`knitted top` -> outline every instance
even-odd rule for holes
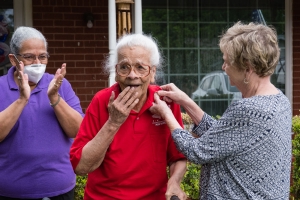
[[[292,119],[291,108],[289,101],[283,93],[279,91],[279,94],[263,96],[254,96],[250,98],[246,98],[231,104],[220,119],[216,120],[205,113],[202,120],[199,124],[194,126],[193,132],[197,134],[200,138],[194,138],[187,130],[175,129],[172,135],[177,147],[190,161],[198,164],[202,164],[200,183],[200,199],[206,200],[251,199],[289,199],[291,160],[291,123]]]

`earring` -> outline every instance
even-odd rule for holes
[[[246,77],[243,82],[245,82],[243,83],[247,85],[249,82],[250,81],[247,81]]]

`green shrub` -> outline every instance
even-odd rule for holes
[[[296,116],[293,117],[292,122],[292,130],[294,133],[292,143],[293,148],[292,149],[293,158],[292,169],[292,181],[291,192],[295,199],[300,199],[300,117],[296,115]]]
[[[181,184],[181,187],[186,194],[191,200],[195,200],[199,199],[199,185],[200,173],[201,165],[199,165],[192,163],[188,162],[187,165],[187,170],[185,174],[184,178]]]
[[[86,183],[87,179],[87,175],[85,176],[77,176],[76,179],[75,194],[74,193],[75,199],[76,200],[82,200],[84,195],[84,190]]]

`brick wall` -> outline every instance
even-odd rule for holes
[[[299,115],[300,113],[300,63],[300,1],[298,0],[293,0],[293,50],[293,115]]]
[[[102,73],[102,63],[109,52],[108,45],[108,0],[33,0],[33,27],[41,31],[45,36],[48,42],[48,49],[50,57],[46,72],[55,73],[56,69],[60,67],[64,61],[67,65],[67,73],[65,78],[69,80],[75,92],[80,99],[82,108],[85,111],[95,93],[101,89],[108,87],[108,76]],[[91,12],[94,16],[94,26],[88,29],[83,19],[84,12]]]

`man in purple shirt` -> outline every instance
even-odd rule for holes
[[[28,27],[19,27],[14,33],[11,40],[11,50],[12,54],[9,54],[9,58],[13,66],[9,69],[8,74],[0,77],[0,182],[0,200],[12,199],[41,199],[48,196],[51,200],[73,200],[75,183],[76,178],[69,160],[69,150],[75,136],[82,120],[83,114],[78,97],[75,94],[70,84],[64,77],[66,73],[66,64],[56,71],[55,76],[44,72],[48,61],[49,55],[47,51],[47,43],[45,38],[38,30]]]

